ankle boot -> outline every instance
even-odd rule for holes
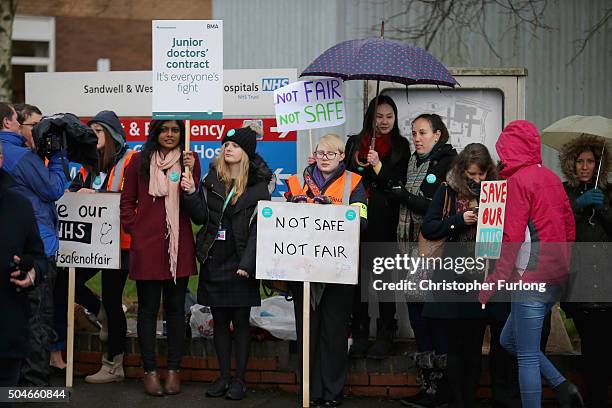
[[[163,396],[163,390],[160,381],[159,377],[156,371],[151,371],[147,373],[146,371],[143,379],[145,391],[148,395],[157,396]]]
[[[102,358],[102,366],[98,372],[85,378],[85,382],[93,384],[102,384],[123,381],[125,377],[122,363],[123,361],[123,354],[115,355],[112,361],[107,359],[108,355],[105,353]]]
[[[180,393],[180,370],[168,370],[166,379],[164,385],[164,393],[168,395],[175,395]]]
[[[400,400],[400,403],[405,406],[429,406],[432,400],[431,391],[431,381],[430,379],[433,368],[433,352],[416,352],[411,357],[417,369],[417,382],[420,386],[418,393],[412,396]]]
[[[565,381],[553,389],[555,393],[556,400],[561,408],[580,408],[584,407],[584,402],[582,397],[577,387],[572,383]]]

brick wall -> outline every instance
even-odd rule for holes
[[[364,359],[351,361],[345,389],[346,395],[396,398],[400,398],[416,394],[419,388],[415,371],[407,356],[408,351],[414,346],[409,343],[402,353],[380,361]],[[265,389],[274,388],[293,393],[301,393],[298,355],[290,352],[289,342],[281,341],[252,341],[249,364],[247,368],[246,379],[247,385],[253,389]],[[212,340],[192,339],[185,342],[185,355],[182,361],[181,376],[184,381],[210,382],[218,377],[219,371]],[[78,333],[75,338],[75,369],[87,374],[95,373],[99,369],[102,356],[102,345],[96,335]],[[126,352],[124,356],[124,367],[126,376],[130,378],[141,378],[143,374],[137,338],[130,335],[126,342]],[[577,356],[563,355],[555,355],[552,360],[570,380],[577,384],[581,384],[581,380],[577,374]],[[167,348],[166,338],[158,338],[157,343],[159,373],[163,379],[166,374],[166,365],[165,356]],[[488,375],[485,364],[479,395],[480,399],[490,397]],[[544,398],[549,399],[553,398],[552,390],[544,388]],[[236,365],[232,361],[232,369]]]

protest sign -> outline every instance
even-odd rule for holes
[[[295,82],[274,91],[274,100],[278,131],[310,129],[336,126],[344,123],[346,119],[344,102],[343,83],[339,78],[327,78],[318,80]]]
[[[261,201],[258,205],[257,234],[257,248],[256,275],[258,279],[353,284],[357,284],[358,275],[360,219],[358,209],[352,206],[303,204]]]
[[[59,219],[59,236],[60,244],[57,259],[57,265],[63,267],[79,267],[101,269],[120,269],[120,228],[119,209],[120,193],[87,194],[67,192],[61,199],[56,202],[56,207]]]
[[[221,20],[152,20],[152,59],[153,87],[152,116],[156,119],[180,120],[189,119],[221,119],[223,114],[223,25]]]
[[[505,210],[507,195],[507,181],[483,181],[481,184],[481,191],[479,201],[478,219],[476,241],[476,250],[475,256],[484,258],[497,259],[500,257],[504,225]]]

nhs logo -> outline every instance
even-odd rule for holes
[[[284,77],[286,78],[262,78],[262,91],[266,92],[270,92],[287,85],[289,84],[289,78]]]

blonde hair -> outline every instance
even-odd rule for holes
[[[245,191],[248,183],[249,163],[248,155],[243,150],[241,160],[239,164],[240,171],[238,176],[235,181],[232,180],[230,169],[224,158],[225,144],[221,148],[220,154],[215,163],[215,167],[218,178],[222,181],[225,186],[226,194],[227,194],[232,186],[235,186],[235,191],[230,201],[232,205],[236,203],[238,199]]]
[[[334,151],[337,150],[340,154],[344,153],[345,144],[342,138],[336,134],[328,133],[320,138],[317,143],[315,147],[315,152],[320,145],[324,146]]]

